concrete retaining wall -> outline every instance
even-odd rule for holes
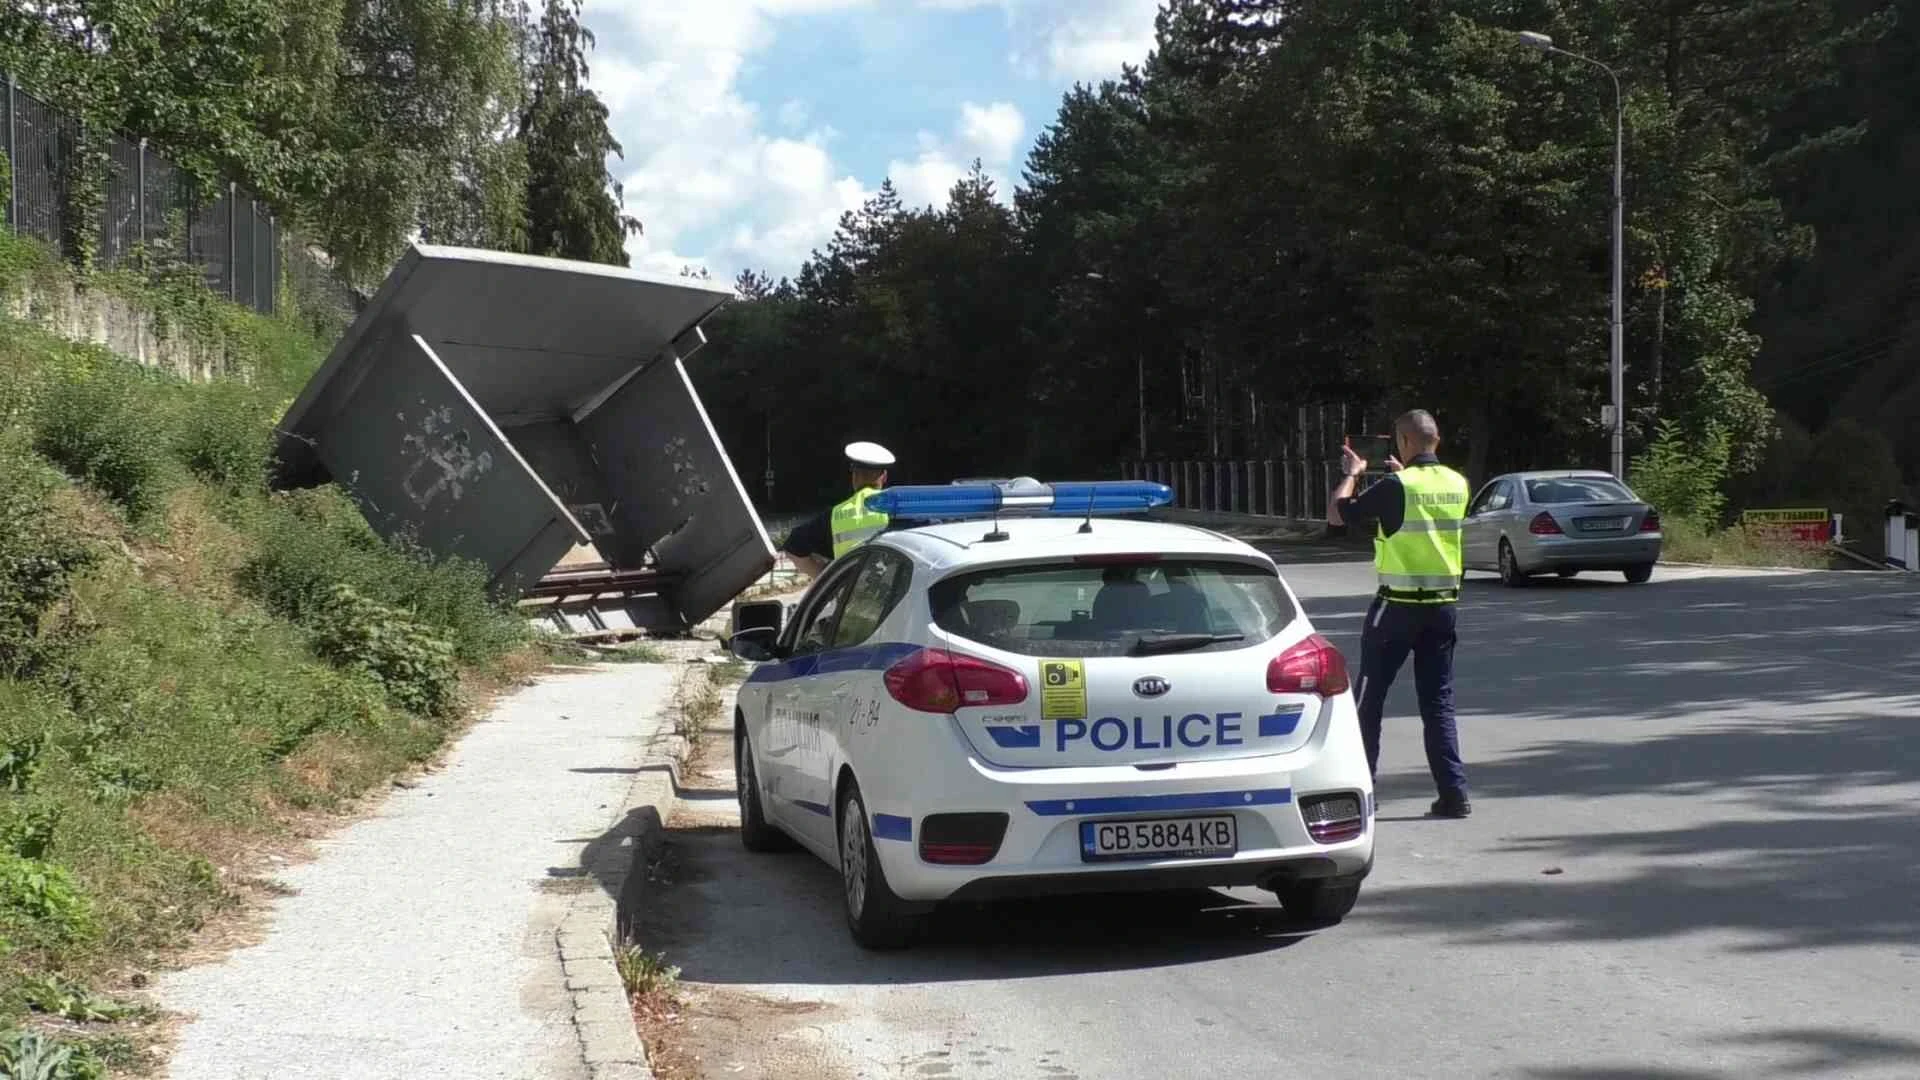
[[[179,330],[167,328],[158,316],[124,297],[102,290],[83,290],[69,283],[23,282],[0,298],[0,308],[7,315],[69,340],[99,345],[129,359],[183,378],[204,381],[235,371],[224,345],[203,342]]]

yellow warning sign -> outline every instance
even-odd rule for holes
[[[1041,660],[1040,665],[1042,718],[1047,720],[1082,719],[1087,716],[1087,702],[1083,661],[1079,660]]]

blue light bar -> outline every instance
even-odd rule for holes
[[[1167,485],[1141,481],[1074,482],[1045,485],[1024,479],[1003,483],[969,483],[891,487],[867,496],[866,509],[887,513],[890,517],[919,520],[984,516],[999,513],[1029,513],[1067,515],[1138,512],[1171,503],[1173,493]]]

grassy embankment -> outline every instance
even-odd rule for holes
[[[207,384],[186,383],[0,316],[0,1074],[60,1080],[138,1067],[150,1027],[124,996],[218,916],[244,903],[252,857],[293,836],[296,822],[347,806],[439,749],[489,682],[538,665],[525,624],[485,598],[479,568],[435,562],[379,541],[337,489],[270,496],[264,484],[272,423],[325,355],[326,344],[294,323],[243,312],[185,281],[170,285],[106,275],[94,283],[163,316],[171,332],[224,343],[233,376]],[[0,234],[0,293],[55,295],[66,271],[38,246]]]
[[[1714,531],[1703,529],[1690,522],[1669,520],[1664,524],[1663,561],[1767,568],[1858,569],[1858,565],[1822,549],[1802,547],[1750,532],[1737,524]]]

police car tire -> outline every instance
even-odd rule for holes
[[[786,834],[767,820],[764,812],[757,772],[753,762],[751,745],[747,733],[742,729],[736,740],[736,758],[735,762],[740,818],[740,837],[746,850],[757,853],[776,852],[790,849],[792,845]]]
[[[1312,879],[1285,883],[1275,887],[1276,897],[1287,915],[1307,923],[1320,924],[1337,923],[1350,913],[1357,901],[1361,886],[1359,882],[1345,881],[1337,879]]]
[[[886,883],[884,871],[879,862],[868,823],[869,818],[856,781],[849,781],[842,795],[836,820],[838,845],[841,850],[842,893],[850,932],[857,944],[869,950],[896,950],[908,946],[919,920],[903,910],[903,903]],[[846,831],[856,829],[864,857],[859,864],[863,888],[859,914],[855,914],[845,848],[850,841]]]

